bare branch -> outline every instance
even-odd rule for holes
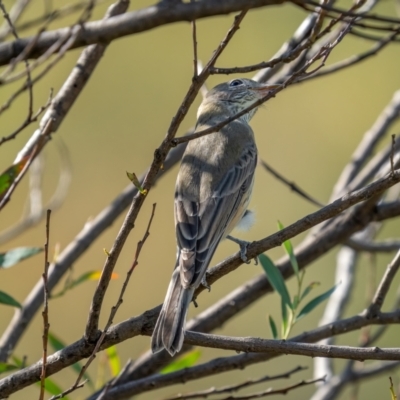
[[[248,400],[266,397],[278,394],[284,394],[284,395],[297,388],[325,381],[325,377],[321,378],[307,380],[303,380],[295,384],[290,385],[280,389],[275,389],[270,388],[263,391],[250,394],[249,395],[235,396],[230,395],[230,396],[226,398],[222,398],[219,400]],[[203,396],[189,397],[185,396],[183,397],[181,396],[169,398],[166,400],[173,400],[195,398],[207,398],[208,395]]]
[[[44,290],[44,306],[42,314],[43,320],[43,331],[42,340],[43,350],[42,365],[42,369],[40,377],[40,391],[39,400],[44,400],[45,384],[46,375],[47,355],[48,335],[50,326],[49,322],[48,309],[49,292],[47,283],[48,281],[48,273],[49,263],[48,259],[50,234],[50,222],[51,210],[47,210],[46,225],[46,240],[44,248],[45,254],[44,273],[42,274]]]
[[[375,314],[380,311],[391,284],[393,280],[395,275],[400,267],[400,249],[395,256],[392,261],[388,266],[382,279],[376,292],[373,300],[367,312],[371,314]]]
[[[231,385],[220,388],[212,388],[205,390],[192,393],[179,394],[175,397],[168,398],[167,400],[171,400],[186,399],[184,400],[199,398],[207,398],[208,396],[234,392],[260,383],[267,382],[274,380],[283,379],[287,379],[291,377],[294,373],[308,369],[306,367],[298,366],[287,372],[282,374],[272,376],[268,375],[257,379],[252,379],[235,385]]]
[[[215,2],[210,0],[205,2],[183,3],[177,3],[163,7],[164,6],[160,3],[138,11],[129,12],[124,16],[117,16],[107,21],[96,21],[86,23],[76,39],[71,49],[97,43],[107,43],[120,37],[146,31],[157,27],[163,25],[176,22],[206,18],[215,15],[223,15],[234,12],[276,4],[281,4],[283,0],[222,0]],[[4,65],[8,63],[20,53],[28,44],[31,39],[27,38],[13,42],[0,45],[0,65]],[[66,27],[52,32],[44,32],[41,36],[36,46],[35,51],[30,54],[30,57],[35,58],[42,54],[61,37],[68,33]]]
[[[308,194],[297,185],[293,182],[291,182],[265,162],[264,160],[260,159],[259,162],[262,166],[276,178],[280,181],[284,183],[286,185],[293,191],[298,194],[305,199],[315,205],[319,207],[324,207],[324,204],[323,204]]]

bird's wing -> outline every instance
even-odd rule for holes
[[[253,181],[254,173],[257,161],[257,152],[255,143],[245,149],[235,165],[230,168],[214,189],[212,195],[203,202],[196,202],[185,199],[184,194],[178,192],[175,201],[176,234],[178,245],[178,264],[180,268],[181,282],[184,287],[197,286],[202,278],[213,254],[220,240],[228,233],[227,228],[232,230],[231,224],[238,215],[244,213],[243,203],[247,202]]]

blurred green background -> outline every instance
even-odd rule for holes
[[[45,151],[45,195],[48,199],[56,184],[59,172],[59,162],[55,146],[59,140],[67,145],[73,168],[73,183],[63,207],[51,216],[51,255],[56,244],[64,249],[80,230],[129,184],[125,171],[133,171],[139,175],[149,166],[155,149],[160,143],[191,81],[192,71],[192,47],[190,23],[176,23],[112,42],[81,96]],[[256,114],[252,123],[256,135],[260,157],[322,202],[327,202],[333,186],[360,139],[400,86],[400,57],[398,45],[392,44],[377,56],[337,74],[291,87],[281,92]],[[115,324],[162,303],[174,263],[175,247],[173,216],[174,183],[178,166],[165,175],[150,193],[116,267],[120,278],[111,282],[103,309],[101,321],[104,327],[111,306],[116,302],[126,271],[131,265],[138,240],[142,237],[150,215],[152,202],[158,203],[149,239],[143,250]],[[225,67],[241,66],[268,60],[293,33],[306,15],[304,10],[288,5],[251,10],[216,66]],[[257,222],[252,230],[238,235],[250,241],[260,239],[276,231],[278,218],[286,226],[316,209],[258,167],[251,207],[256,212]],[[82,337],[95,282],[87,282],[62,297],[51,301],[49,314],[52,331],[68,344]],[[135,397],[141,399],[162,398],[169,394],[190,391],[228,384],[264,375],[283,372],[297,365],[313,365],[307,358],[285,356],[268,363],[255,365],[246,369],[152,392]],[[271,338],[267,319],[269,313],[279,322],[279,297],[275,294],[262,299],[214,333]],[[42,275],[43,256],[39,255],[1,273],[0,287],[22,302]],[[262,272],[260,266],[245,265],[214,285],[210,293],[204,292],[199,299],[199,309],[191,308],[189,316],[194,316],[244,282]],[[232,23],[233,15],[197,21],[199,59],[206,62]],[[73,267],[75,278],[83,272],[102,268],[105,258],[103,248],[110,249],[122,222],[122,217],[95,242]],[[35,109],[45,103],[51,86],[57,92],[73,67],[81,50],[70,52],[34,89]],[[39,312],[14,352],[20,357],[26,355],[29,364],[41,358],[42,319]],[[336,250],[308,267],[305,282],[320,281],[319,294],[333,285]],[[368,270],[371,260],[363,255],[358,267],[355,291],[345,316],[360,312],[365,305]],[[1,214],[0,229],[4,229],[17,221],[24,207],[28,188],[26,178]],[[27,112],[27,96],[22,96],[1,119],[2,136],[8,134],[22,122]],[[328,64],[368,49],[373,43],[347,36],[331,55]],[[33,124],[15,139],[0,148],[0,169],[7,168],[35,128]],[[45,226],[43,222],[2,247],[0,251],[19,246],[42,246],[45,240]],[[149,349],[149,337],[138,337],[117,346],[123,364],[130,358],[135,359]],[[359,398],[389,398],[388,377],[363,382]],[[293,335],[316,327],[323,310],[321,305],[312,315],[305,318],[294,328]],[[65,390],[74,382],[76,373],[68,369],[52,378]],[[399,328],[393,325],[379,346],[398,347]],[[199,96],[179,130],[180,136],[195,123],[196,110],[201,100]],[[212,263],[220,261],[238,249],[233,243],[223,242]],[[4,331],[14,313],[12,308],[0,305],[0,332]],[[34,1],[24,16],[24,21],[42,13],[45,2]],[[315,389],[311,386],[287,394],[288,399],[309,398]],[[203,349],[200,362],[234,353]],[[12,396],[16,399],[37,398],[37,387],[31,387]],[[386,0],[375,11],[395,16],[394,2]],[[100,354],[88,372],[95,381],[104,359]],[[20,83],[2,87],[1,104],[19,87]],[[379,256],[376,260],[378,280],[381,276],[390,256]],[[339,344],[357,345],[357,332],[338,339]],[[101,19],[110,1],[96,7],[92,19]],[[68,397],[81,400],[90,393],[84,387]],[[398,229],[393,221],[381,235],[396,236]],[[292,382],[313,377],[310,369],[292,377]],[[233,77],[213,76],[208,81],[209,87]],[[72,23],[75,19],[70,17],[51,25],[51,29]],[[135,1],[130,10],[152,5],[147,1]],[[275,249],[268,254],[275,260],[283,255],[283,249]],[[275,388],[286,386],[288,381],[272,382]],[[65,5],[65,1],[53,1],[54,9]],[[395,290],[394,286],[385,305],[390,306]],[[351,398],[348,390],[342,394],[341,399]],[[398,373],[392,373],[395,383],[399,382]],[[261,385],[246,392],[269,387]],[[13,1],[4,1],[9,10]],[[398,133],[399,123],[391,131]],[[345,363],[335,362],[338,368]]]

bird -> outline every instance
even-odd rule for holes
[[[184,338],[184,330],[187,312],[195,290],[201,283],[208,288],[205,278],[206,271],[220,241],[225,238],[246,214],[254,182],[254,174],[257,162],[257,149],[253,131],[249,123],[256,111],[257,106],[247,113],[227,124],[216,132],[191,140],[188,144],[183,156],[176,182],[174,208],[177,249],[176,262],[163,304],[152,334],[151,345],[152,352],[156,353],[164,349],[172,356],[181,350]],[[206,94],[198,110],[195,132],[211,127],[235,115],[266,95],[281,85],[263,84],[250,79],[240,78],[217,85]],[[245,261],[245,248],[240,254]]]

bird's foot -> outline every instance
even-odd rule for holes
[[[244,262],[247,264],[248,264],[252,261],[247,259],[247,248],[248,246],[251,242],[246,241],[242,240],[236,238],[231,236],[232,235],[227,235],[226,238],[236,243],[240,246],[240,256],[243,262]],[[258,258],[256,257],[254,258],[255,262],[255,265],[258,265]]]
[[[204,274],[203,279],[202,277],[201,283],[209,292],[211,291],[211,287],[207,282],[206,278],[206,274]]]

